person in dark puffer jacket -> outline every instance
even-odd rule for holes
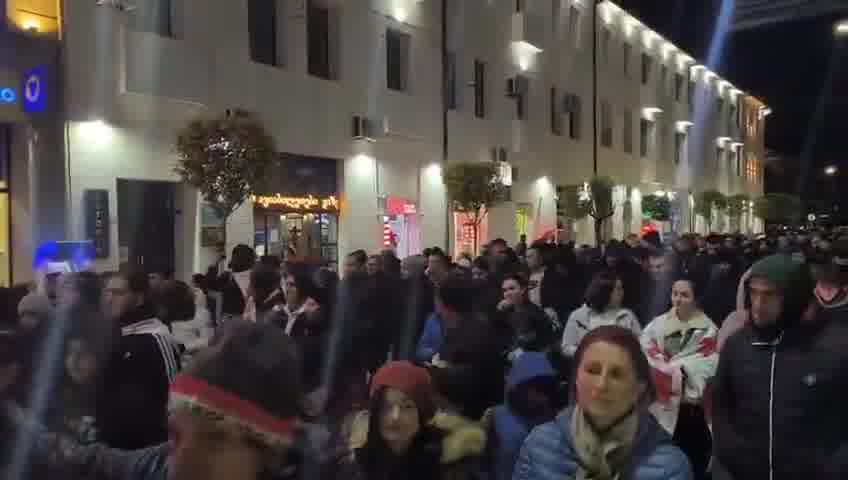
[[[833,480],[845,478],[848,473],[848,413],[844,406],[843,388],[848,382],[848,324],[834,320],[821,312],[813,295],[814,283],[808,268],[785,255],[774,255],[759,261],[752,267],[746,286],[746,304],[751,322],[728,339],[722,350],[714,385],[713,427],[715,438],[714,478],[718,480],[792,480],[802,478]]]

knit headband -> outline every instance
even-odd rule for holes
[[[297,419],[281,419],[255,403],[191,375],[180,374],[170,386],[169,412],[186,411],[200,415],[227,428],[243,433],[256,440],[263,445],[274,448],[289,446],[292,442],[297,425]]]

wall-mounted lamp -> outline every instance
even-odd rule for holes
[[[679,121],[677,122],[676,123],[676,128],[677,132],[684,134],[688,133],[688,131],[693,125],[694,127],[694,122],[688,121]]]
[[[647,120],[651,121],[655,121],[657,116],[663,113],[663,109],[656,107],[645,107],[642,111],[642,117]]]

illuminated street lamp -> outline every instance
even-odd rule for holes
[[[832,165],[831,166],[827,166],[824,171],[824,173],[828,176],[834,176],[838,171],[837,167]]]
[[[838,22],[837,22],[834,28],[834,34],[837,36],[848,36],[848,19],[844,19]]]

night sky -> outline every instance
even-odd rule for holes
[[[848,126],[848,38],[836,40],[833,34],[835,22],[847,16],[825,15],[810,20],[790,21],[730,34],[727,39],[718,73],[741,89],[760,98],[772,108],[774,113],[768,117],[766,145],[779,160],[767,161],[766,191],[785,191],[796,192],[802,170],[801,153],[812,144],[807,180],[804,190],[805,197],[812,203],[832,197],[832,183],[823,174],[824,166],[836,164],[842,172],[837,184],[840,192],[848,192]],[[721,0],[618,0],[619,4],[699,60],[705,60],[711,43]],[[819,104],[823,107],[817,116]]]

